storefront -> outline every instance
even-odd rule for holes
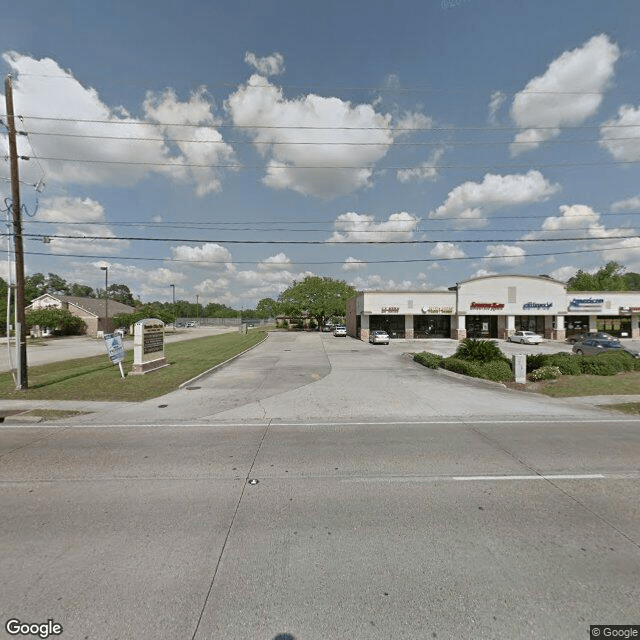
[[[618,337],[640,338],[640,292],[567,292],[565,283],[543,276],[502,275],[477,278],[461,282],[445,291],[365,291],[348,301],[346,322],[349,335],[368,341],[370,331],[381,329],[386,331],[392,339],[465,338],[505,339],[518,330],[534,331],[547,339],[561,340],[586,331],[606,331]]]

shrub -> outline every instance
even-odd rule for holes
[[[498,382],[513,379],[513,374],[512,369],[509,363],[504,360],[496,360],[479,365],[481,375],[478,377]]]
[[[443,356],[437,354],[426,352],[422,352],[414,354],[414,361],[418,362],[423,365],[430,368],[435,369],[439,368],[444,360]]]
[[[444,359],[441,366],[446,369],[453,372],[474,377],[480,377],[480,369],[478,364],[470,361],[461,359],[455,356],[452,356]]]
[[[582,373],[585,374],[607,376],[614,375],[619,372],[614,363],[607,360],[607,358],[600,355],[593,356],[582,356],[580,364]]]
[[[459,345],[454,357],[471,362],[488,362],[505,359],[503,353],[494,341],[466,338]]]
[[[534,381],[541,380],[548,380],[555,379],[559,378],[562,373],[559,367],[555,366],[544,366],[535,370],[530,374],[530,379]]]
[[[581,371],[581,365],[579,357],[568,353],[561,352],[548,356],[545,365],[558,367],[562,375],[580,375]]]
[[[547,354],[528,354],[526,362],[527,374],[542,367],[548,364],[548,360],[550,356]]]

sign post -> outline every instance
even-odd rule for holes
[[[107,353],[112,363],[119,365],[121,376],[124,380],[125,376],[122,364],[125,356],[125,352],[121,336],[116,334],[105,334],[104,337]]]

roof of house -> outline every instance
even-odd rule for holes
[[[85,297],[79,297],[46,293],[33,300],[27,309],[36,301],[47,297],[55,299],[67,304],[75,306],[99,318],[104,316],[105,306],[105,300],[101,299]],[[109,317],[126,313],[132,313],[136,310],[128,305],[109,299],[108,302],[108,311]]]

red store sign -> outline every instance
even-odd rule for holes
[[[501,310],[505,307],[504,303],[490,302],[492,303],[481,303],[473,302],[469,305],[471,309],[488,310]]]

